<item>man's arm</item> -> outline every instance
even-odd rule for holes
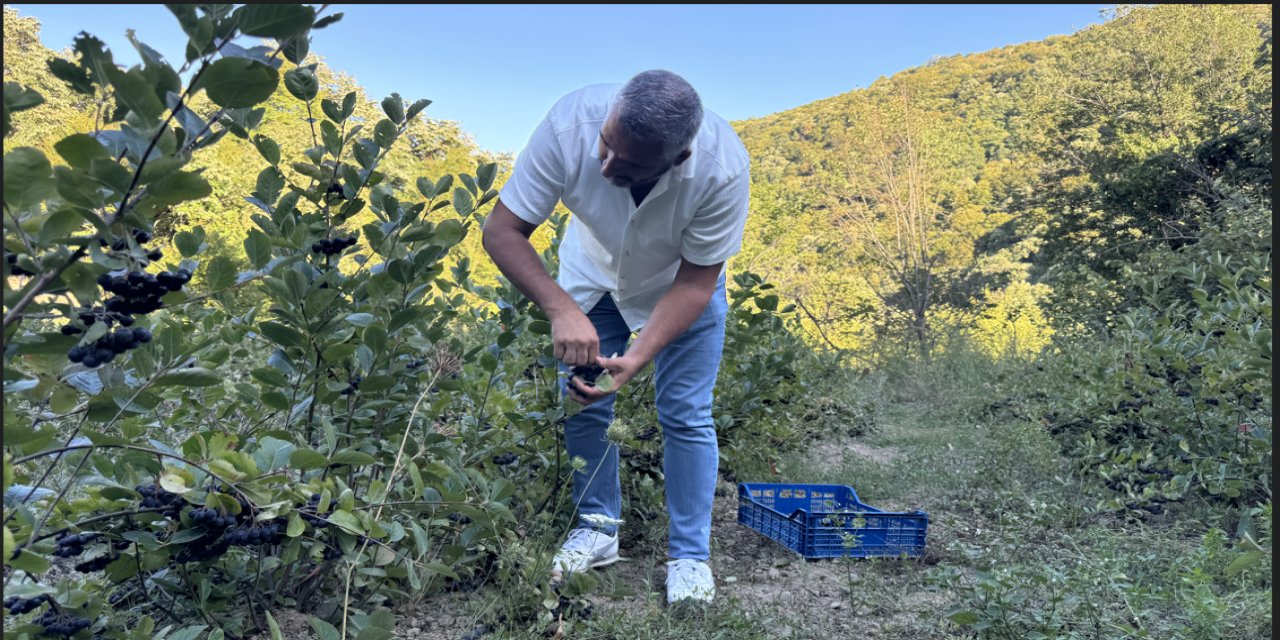
[[[482,238],[483,247],[502,273],[527,297],[536,304],[551,319],[554,356],[569,365],[581,365],[595,363],[599,348],[599,341],[594,326],[573,300],[549,275],[529,240],[537,226],[516,216],[499,198],[494,208],[484,222]]]
[[[599,365],[606,369],[613,379],[612,388],[605,390],[589,387],[575,379],[572,383],[571,390],[580,402],[592,403],[615,391],[641,371],[670,343],[685,332],[703,312],[714,293],[723,263],[703,266],[682,259],[674,283],[659,301],[647,322],[624,356],[598,359]]]

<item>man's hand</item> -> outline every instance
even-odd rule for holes
[[[574,375],[570,380],[568,388],[570,397],[581,404],[590,405],[614,393],[640,372],[649,363],[638,358],[627,355],[608,358],[604,357],[597,357],[596,363],[607,372],[608,378],[603,374],[596,379],[596,386],[589,386],[580,378]],[[608,383],[607,388],[604,383]]]
[[[575,306],[563,311],[551,318],[553,347],[555,358],[571,366],[594,364],[599,356],[599,338],[594,326],[587,316]]]

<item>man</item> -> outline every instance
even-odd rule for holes
[[[566,373],[573,367],[597,365],[612,375],[612,389],[595,388],[577,375],[562,380],[561,391],[588,407],[565,422],[567,453],[586,459],[585,469],[573,474],[573,495],[581,518],[554,559],[553,577],[609,564],[618,560],[617,526],[598,523],[620,520],[621,502],[617,450],[604,436],[613,418],[614,394],[652,362],[655,366],[656,404],[664,436],[664,469],[670,522],[667,602],[689,599],[711,601],[715,585],[708,565],[711,517],[719,455],[712,417],[712,395],[722,350],[727,309],[724,262],[739,251],[748,208],[749,160],[741,141],[726,120],[703,110],[698,94],[684,79],[669,71],[645,71],[623,85],[590,85],[560,99],[532,134],[483,229],[483,245],[502,273],[551,319],[554,354]],[[552,280],[527,239],[561,201],[573,214],[560,250],[559,282]]]

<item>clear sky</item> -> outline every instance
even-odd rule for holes
[[[343,11],[344,20],[314,33],[311,51],[323,57],[329,66],[354,76],[374,100],[398,91],[406,100],[432,99],[427,116],[456,121],[486,150],[518,152],[549,107],[561,95],[591,82],[621,82],[645,68],[666,68],[682,75],[699,91],[705,107],[731,120],[762,116],[846,92],[940,56],[979,52],[1075,31],[1102,21],[1100,5],[537,5],[336,5],[326,12]],[[13,5],[21,14],[40,19],[42,43],[55,50],[67,48],[82,29],[107,42],[119,64],[132,65],[139,59],[124,33],[134,27],[139,38],[178,64],[182,63],[185,40],[173,16],[161,5]]]

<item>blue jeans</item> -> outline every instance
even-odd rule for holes
[[[708,560],[713,499],[718,467],[718,447],[712,414],[713,392],[721,358],[728,305],[723,277],[707,306],[686,332],[666,346],[655,359],[656,407],[664,439],[665,492],[669,517],[669,558]],[[621,498],[618,448],[607,441],[605,431],[613,419],[613,394],[566,420],[565,436],[568,455],[582,457],[586,462],[584,469],[573,473],[573,496],[580,515],[597,514],[620,520]],[[601,355],[624,354],[632,335],[610,295],[606,294],[587,315],[598,333]],[[594,528],[615,535],[616,526]],[[561,394],[565,392],[567,375],[561,377]],[[567,373],[569,368],[561,364],[561,370]],[[578,526],[591,526],[581,520]]]

